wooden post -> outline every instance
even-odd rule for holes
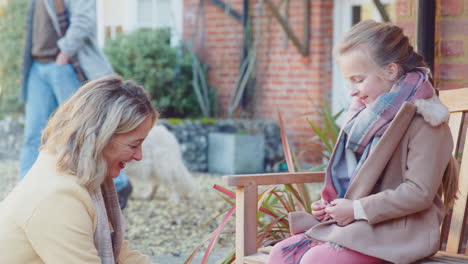
[[[257,198],[258,192],[256,184],[255,186],[237,187],[236,190],[236,257],[236,264],[244,264],[243,260],[244,256],[256,253],[257,249]]]

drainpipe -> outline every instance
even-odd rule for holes
[[[434,69],[434,64],[435,42],[435,26],[436,0],[419,0],[418,7],[419,5],[417,24],[417,48],[418,52],[422,55],[425,61],[430,68],[433,73]]]

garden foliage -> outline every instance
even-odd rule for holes
[[[120,34],[114,39],[106,41],[105,51],[116,73],[120,74],[126,79],[130,79],[134,80],[145,87],[149,92],[152,98],[154,104],[162,113],[163,117],[199,117],[202,113],[193,86],[193,72],[192,67],[193,57],[190,53],[180,47],[172,47],[170,44],[170,31],[167,27],[162,29],[146,29],[140,30],[127,34]]]
[[[27,5],[27,0],[9,0],[6,5],[0,5],[0,76],[0,112],[12,112],[17,111],[20,104],[19,97],[21,70],[23,47],[25,33],[24,31],[26,19]]]

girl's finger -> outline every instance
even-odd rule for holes
[[[323,206],[321,201],[319,200],[314,202],[313,201],[312,206],[316,206],[321,207]]]
[[[323,210],[313,210],[312,213],[314,216],[320,216],[325,214],[325,211]]]
[[[323,206],[316,204],[312,204],[311,208],[313,209],[311,210],[319,210],[325,208]]]

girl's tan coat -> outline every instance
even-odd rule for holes
[[[398,264],[409,263],[433,254],[438,250],[440,233],[439,228],[444,216],[444,208],[441,198],[441,188],[440,183],[448,165],[452,153],[453,143],[450,131],[446,122],[436,126],[432,126],[424,120],[423,116],[416,114],[416,108],[413,104],[405,103],[383,136],[350,185],[344,198],[354,200],[359,199],[369,221],[356,221],[344,227],[340,227],[332,221],[319,223],[311,216],[301,212],[290,214],[290,220],[291,232],[296,233],[309,229],[306,233],[310,238],[322,241],[329,241],[354,250]]]

